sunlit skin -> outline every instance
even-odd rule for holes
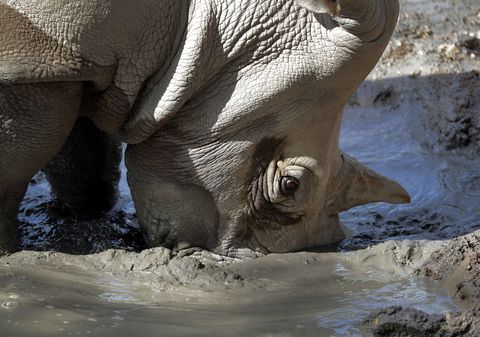
[[[118,138],[127,143],[126,156],[128,179],[141,228],[150,246],[165,246],[176,250],[200,248],[236,258],[253,257],[273,252],[289,252],[339,241],[344,235],[337,213],[357,205],[379,201],[398,203],[409,202],[408,194],[396,183],[372,171],[339,150],[338,141],[344,105],[378,60],[390,38],[398,15],[397,0],[355,0],[185,1],[172,0],[131,2],[127,0],[78,3],[72,0],[19,0],[10,5],[0,4],[0,44],[5,51],[0,57],[0,252],[15,251],[15,215],[29,179],[60,150],[60,154],[48,167],[47,174],[58,200],[80,215],[92,208],[103,212],[114,204],[120,154]],[[78,116],[90,119],[94,124],[80,128]]]

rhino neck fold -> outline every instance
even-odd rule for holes
[[[396,18],[398,17],[399,5],[397,0],[339,0],[340,4],[340,11],[336,19],[342,27],[365,42],[370,41],[375,41],[385,34],[390,35],[396,23]]]
[[[374,41],[386,34],[390,35],[395,25],[399,9],[398,0],[296,0],[299,5],[319,14],[329,13],[341,27],[350,33],[356,36],[363,42],[369,42]]]
[[[156,103],[159,100],[158,95],[163,94],[169,89],[166,82],[174,79],[175,72],[171,69],[176,69],[181,60],[188,29],[189,23],[191,19],[191,12],[193,7],[192,0],[179,0],[181,5],[177,23],[177,33],[174,38],[174,42],[172,46],[172,52],[164,64],[146,83],[139,94],[136,103],[131,112],[129,117],[119,132],[122,141],[131,144],[140,143],[153,133],[151,130],[158,122],[153,117],[158,110]],[[176,106],[180,104],[180,102],[175,103],[175,99],[171,99],[171,103]]]
[[[292,2],[285,0],[279,1],[273,10],[264,2],[252,1],[232,2],[228,3],[217,0],[213,1],[193,0],[189,2],[185,1],[188,7],[184,12],[182,23],[186,28],[172,61],[164,71],[160,71],[148,81],[143,91],[142,97],[134,108],[129,119],[120,132],[123,140],[128,143],[135,144],[143,141],[156,132],[172,119],[184,106],[187,102],[206,86],[227,66],[240,58],[244,58],[242,65],[246,65],[274,53],[282,48],[271,48],[273,43],[278,42],[280,34],[274,33],[279,30],[284,31],[291,28],[288,22],[284,22],[288,16],[292,16]],[[221,3],[227,6],[221,12],[217,8]]]

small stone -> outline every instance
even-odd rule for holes
[[[16,301],[11,300],[7,301],[6,301],[1,304],[1,307],[6,310],[12,310],[16,309],[19,305],[20,304]]]

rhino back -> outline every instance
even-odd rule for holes
[[[146,79],[159,70],[172,51],[175,32],[178,28],[175,24],[180,8],[185,1],[165,0],[161,1],[147,0],[132,1],[126,0],[108,1],[90,0],[0,0],[0,83],[18,83],[76,81],[85,82],[86,98],[82,114],[92,117],[103,130],[115,131],[126,117]]]

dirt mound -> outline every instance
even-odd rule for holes
[[[438,315],[434,314],[430,315],[422,311],[411,308],[391,307],[373,312],[363,321],[363,327],[367,334],[377,337],[452,337],[456,336],[473,337],[477,337],[480,330],[480,312],[476,311],[468,311],[461,314],[454,314]]]
[[[415,274],[441,281],[458,304],[467,310],[460,313],[447,313],[446,315],[430,314],[408,307],[390,307],[372,312],[363,322],[363,326],[367,334],[384,337],[398,337],[402,336],[409,337],[429,337],[465,336],[477,337],[480,332],[480,230],[471,234],[451,240],[440,249],[432,253],[428,259],[413,273]]]

